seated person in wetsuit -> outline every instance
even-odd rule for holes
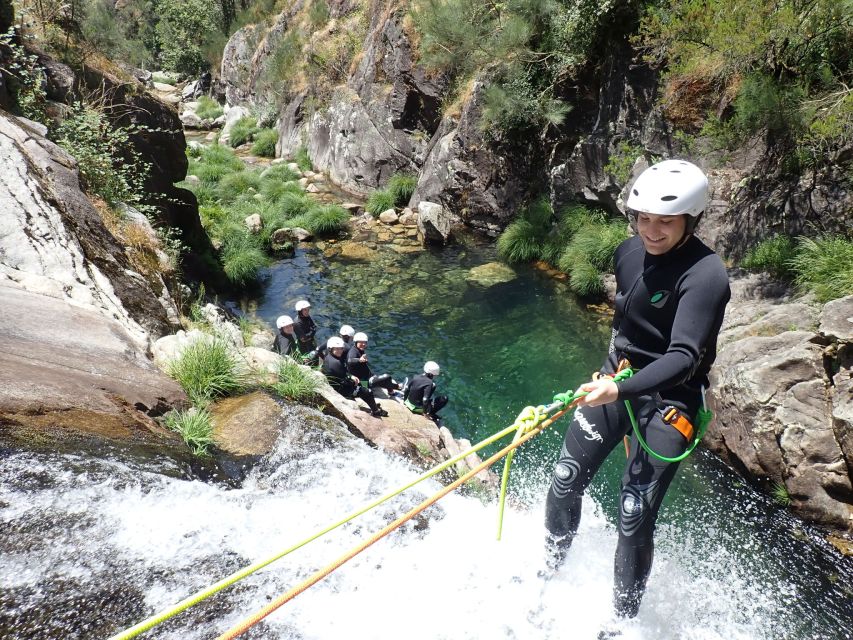
[[[389,374],[373,375],[369,366],[366,351],[368,338],[366,334],[361,332],[354,334],[353,343],[346,356],[347,370],[349,374],[359,378],[360,384],[371,390],[377,387],[386,389],[389,393],[403,388]]]
[[[377,417],[388,416],[387,412],[380,408],[371,392],[359,384],[359,379],[355,376],[348,374],[346,370],[343,339],[334,335],[327,341],[327,353],[323,361],[322,372],[326,377],[333,389],[346,398],[361,398],[369,407],[373,416]]]
[[[436,388],[434,378],[440,374],[440,368],[438,364],[432,361],[427,361],[424,366],[424,373],[414,376],[405,386],[403,390],[404,403],[413,413],[422,414],[431,419],[438,419],[437,413],[448,403],[448,397],[444,395],[433,396]]]
[[[339,334],[345,345],[345,349],[349,350],[353,345],[353,336],[355,335],[355,331],[352,326],[346,324],[340,327]]]
[[[290,316],[284,315],[278,317],[276,321],[276,325],[278,329],[273,346],[273,350],[281,355],[293,356],[297,355],[298,350],[297,343],[297,338],[294,332],[294,322]]]

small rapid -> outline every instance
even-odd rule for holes
[[[271,556],[420,474],[418,470],[349,436],[335,419],[314,415],[306,421],[307,408],[291,407],[283,410],[287,425],[274,451],[255,467],[239,488],[188,479],[180,469],[124,459],[120,455],[48,454],[6,450],[0,476],[0,637],[17,640],[55,638],[106,638],[243,567]],[[297,640],[338,638],[434,640],[466,638],[529,640],[592,638],[609,622],[615,527],[599,500],[586,499],[581,528],[567,565],[547,584],[540,578],[544,482],[520,482],[505,516],[503,540],[495,541],[497,505],[454,492],[265,619],[245,637]],[[850,609],[832,608],[832,597],[816,601],[802,563],[815,563],[813,539],[789,546],[779,557],[757,537],[751,545],[732,544],[728,538],[746,516],[767,514],[759,498],[743,487],[738,513],[725,493],[718,505],[696,505],[675,525],[664,512],[657,536],[656,561],[639,617],[622,625],[623,639],[679,639],[850,638]],[[335,559],[440,488],[430,480],[311,543],[142,636],[185,640],[214,638]],[[853,580],[849,574],[835,574],[836,598],[842,605]],[[779,547],[772,525],[764,523],[769,542]]]

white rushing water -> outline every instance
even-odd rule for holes
[[[0,635],[11,638],[106,637],[251,563],[266,559],[419,474],[405,463],[352,439],[338,449],[314,448],[294,455],[294,444],[283,438],[277,450],[237,489],[181,479],[129,467],[122,462],[63,455],[11,454],[4,459],[0,499],[0,525],[6,532],[1,562]],[[501,542],[496,541],[496,506],[453,493],[427,512],[428,527],[410,525],[382,540],[273,614],[247,637],[303,640],[345,638],[380,640],[499,639],[530,640],[594,638],[611,619],[612,564],[617,532],[590,498],[586,499],[582,525],[566,566],[546,585],[536,574],[541,565],[543,502],[507,509]],[[756,576],[741,556],[714,542],[728,526],[725,521],[704,524],[706,543],[700,554],[677,527],[661,524],[657,537],[656,560],[639,617],[621,625],[622,639],[738,639],[848,637],[836,630],[824,636],[797,635],[778,613],[797,592],[783,577]],[[213,638],[325,566],[441,487],[428,482],[278,561],[211,600],[144,636],[185,640]],[[111,620],[108,614],[138,590],[145,602]],[[545,487],[533,487],[529,493],[544,496]],[[71,632],[60,633],[65,619]]]

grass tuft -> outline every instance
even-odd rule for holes
[[[376,218],[383,212],[389,209],[393,209],[395,204],[395,198],[388,190],[376,190],[369,196],[365,206],[366,211]]]
[[[203,456],[208,455],[210,446],[214,445],[213,434],[213,427],[210,413],[204,408],[193,407],[185,411],[172,411],[165,415],[165,423],[168,428],[180,434],[185,442],[191,449],[194,455]]]
[[[193,405],[203,407],[214,398],[238,392],[246,386],[246,379],[237,360],[223,341],[215,340],[198,340],[187,346],[181,354],[169,364],[168,372],[182,387]]]
[[[278,138],[278,134],[275,129],[268,128],[261,129],[254,134],[254,141],[251,148],[251,153],[257,156],[268,158],[275,158],[275,149]]]
[[[294,401],[303,401],[311,399],[318,390],[318,382],[311,372],[299,366],[296,362],[289,358],[282,358],[278,368],[276,382],[271,384],[269,388],[281,397]]]
[[[406,205],[414,192],[417,185],[417,177],[409,174],[394,174],[389,180],[385,189],[392,197],[395,205],[401,207]]]

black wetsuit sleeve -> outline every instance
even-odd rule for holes
[[[715,339],[715,333],[719,331],[725,308],[730,296],[728,281],[724,269],[705,268],[688,274],[681,283],[678,303],[667,351],[660,357],[623,382],[618,383],[619,399],[651,394],[675,387],[692,377],[705,355],[706,346]]]

